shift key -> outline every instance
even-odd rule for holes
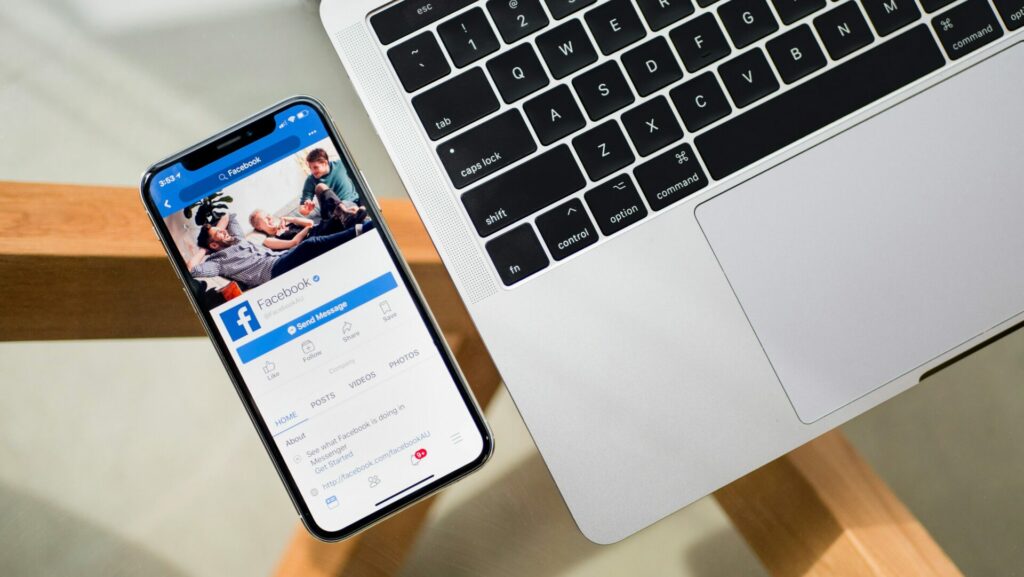
[[[486,237],[584,188],[586,180],[567,145],[562,144],[464,193],[461,198],[468,214],[481,237]]]
[[[437,152],[454,186],[459,190],[478,180],[503,168],[535,151],[537,146],[520,112],[516,109],[512,109],[449,140],[437,147]]]

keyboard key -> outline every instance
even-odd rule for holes
[[[658,211],[708,186],[708,179],[699,164],[690,145],[685,143],[676,146],[659,156],[637,167],[633,173],[653,210]]]
[[[548,85],[549,80],[532,46],[528,43],[524,43],[494,58],[487,63],[487,68],[504,101],[508,103],[514,102]]]
[[[496,27],[506,43],[511,44],[549,25],[549,20],[539,0],[517,0],[513,2],[506,0],[490,0],[486,5]]]
[[[437,41],[431,32],[425,32],[390,49],[387,54],[397,75],[407,92],[413,92],[449,74],[451,69]]]
[[[826,5],[828,0],[772,0],[780,17],[785,24],[791,24],[817,11],[823,9]]]
[[[596,50],[586,33],[581,23],[577,20],[573,20],[539,36],[536,41],[539,50],[554,77],[559,79],[569,75],[597,60]]]
[[[868,105],[942,67],[946,61],[927,27],[923,24],[915,27],[747,111],[696,137],[695,143],[708,170],[715,179],[721,179]]]
[[[636,11],[633,7],[631,0],[611,0],[588,12],[585,16],[588,25],[603,54],[607,55],[618,51],[646,36],[646,31]]]
[[[648,212],[643,204],[631,179],[625,175],[621,175],[585,193],[585,199],[602,233],[607,236],[613,234],[646,217]]]
[[[729,55],[731,49],[713,15],[708,12],[696,18],[688,21],[679,27],[671,31],[670,36],[687,70],[694,72]]]
[[[569,88],[564,85],[560,85],[525,103],[523,108],[542,144],[548,145],[583,128],[587,123]]]
[[[553,16],[557,19],[562,19],[596,2],[598,0],[545,0]]]
[[[994,0],[996,6],[1000,13],[1007,28],[1012,31],[1016,30],[1024,26],[1024,0]]]
[[[733,59],[719,67],[719,73],[725,85],[737,107],[742,108],[778,90],[779,84],[761,49],[756,48]]]
[[[732,109],[715,77],[711,72],[707,72],[686,83],[672,90],[670,96],[686,127],[691,132],[695,132],[728,115]]]
[[[694,13],[695,9],[692,0],[636,0],[644,16],[652,30],[660,30]]]
[[[635,99],[616,61],[608,61],[574,79],[572,83],[589,116],[593,120],[598,120],[632,103]]]
[[[863,6],[879,35],[884,36],[891,34],[915,21],[920,17],[921,13],[916,4],[913,0],[862,0]]]
[[[684,133],[669,105],[667,99],[661,95],[642,104],[622,115],[622,122],[639,155],[646,156],[682,138]]]
[[[573,145],[587,173],[592,181],[597,181],[622,168],[632,163],[636,159],[616,121],[611,120],[573,139]]]
[[[778,30],[779,26],[768,5],[766,0],[730,0],[718,8],[718,13],[726,29],[737,48],[743,48]]]
[[[550,262],[543,250],[539,240],[529,224],[524,224],[497,238],[487,243],[486,249],[502,281],[506,286],[510,286],[546,268]]]
[[[834,60],[838,60],[871,43],[874,37],[855,1],[851,0],[814,19],[814,24],[821,38],[830,57]]]
[[[370,18],[370,23],[382,44],[386,45],[421,29],[473,3],[476,0],[406,0],[376,14]]]
[[[967,0],[967,1],[933,18],[932,25],[942,44],[951,59],[956,60],[977,50],[1003,36],[1003,31],[988,3],[984,0]]]
[[[622,62],[638,93],[642,96],[646,96],[682,78],[682,69],[664,37],[658,37],[622,55]]]
[[[813,34],[807,24],[803,24],[790,31],[768,42],[766,46],[769,54],[774,62],[784,82],[788,84],[793,83],[821,68],[826,65],[826,59]]]
[[[456,188],[462,188],[536,151],[537,146],[519,111],[512,109],[481,124],[437,146],[437,153]]]
[[[414,97],[411,102],[431,140],[437,140],[499,109],[499,102],[482,69],[474,68]]]
[[[710,6],[719,1],[720,0],[697,0],[697,4],[701,7],[706,7]]]
[[[581,189],[586,185],[586,181],[567,145],[563,144],[543,153],[463,194],[462,201],[472,222],[480,235],[486,237],[541,209],[554,203]]]
[[[461,68],[499,49],[499,42],[482,9],[476,8],[460,15],[438,26],[438,32],[454,64]]]
[[[597,242],[598,235],[580,200],[572,199],[566,203],[538,216],[535,223],[550,253],[555,260],[562,260],[575,253]]]
[[[928,13],[934,12],[950,4],[956,0],[920,0],[922,6]]]

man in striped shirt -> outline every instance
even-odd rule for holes
[[[254,288],[323,254],[362,233],[373,228],[373,221],[367,221],[356,227],[352,227],[336,233],[307,238],[289,250],[277,252],[251,242],[244,237],[244,232],[233,213],[220,219],[216,225],[207,224],[200,230],[197,240],[200,249],[188,263],[190,273],[195,278],[220,276],[240,283],[246,288]]]

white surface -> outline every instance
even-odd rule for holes
[[[781,160],[775,157],[652,216],[642,224],[595,245],[508,290],[486,288],[483,278],[500,287],[492,266],[473,264],[485,259],[483,241],[474,234],[463,208],[449,209],[459,194],[451,189],[409,103],[365,21],[365,14],[379,3],[374,0],[329,0],[320,7],[325,26],[417,207],[496,362],[579,528],[591,541],[608,543],[623,539],[731,481],[916,384],[921,373],[906,375],[810,425],[801,424],[698,226],[692,210],[697,204]],[[811,146],[984,56],[982,50],[884,102],[783,152],[788,157]]]
[[[0,423],[0,574],[21,577],[246,576],[271,574],[297,519],[207,340],[206,339],[0,344],[0,405],[6,418]],[[0,132],[0,179],[136,185],[143,168],[160,156],[187,145],[286,95],[308,93],[326,101],[379,196],[400,193],[402,188],[351,87],[341,74],[311,2],[287,0],[233,14],[217,0],[203,2],[212,12],[185,22],[154,22],[144,28],[94,27],[84,9],[137,12],[129,0],[5,2],[0,10],[0,107],[6,125]],[[846,432],[968,575],[1024,576],[1023,471],[1024,406],[1020,392],[1024,332],[854,421]],[[498,442],[496,456],[480,474],[443,493],[404,575],[544,576],[671,575],[702,577],[763,575],[751,554],[712,500],[704,500],[612,548],[591,545],[578,534],[510,399],[501,392],[489,415]],[[180,434],[182,420],[195,434]]]
[[[1024,267],[1019,266],[1024,252],[1024,188],[1016,169],[1024,144],[1024,131],[1012,119],[1024,88],[1024,45],[1018,45],[804,154],[700,206],[697,217],[774,368],[803,422],[812,422],[1024,311]]]

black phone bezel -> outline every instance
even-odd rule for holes
[[[324,106],[316,99],[306,96],[295,96],[282,101],[193,146],[152,165],[143,175],[140,192],[147,215],[166,252],[193,309],[199,317],[233,384],[305,527],[315,538],[330,542],[340,541],[362,531],[479,469],[487,462],[494,450],[493,436],[473,395],[434,319],[406,263],[399,253],[392,236],[361,173],[356,167],[349,151]],[[315,110],[360,192],[368,201],[365,208],[374,220],[386,247],[428,330],[476,426],[482,441],[482,452],[469,463],[340,530],[328,531],[319,526],[313,517],[304,496],[289,471],[283,456],[273,442],[273,438],[228,351],[228,346],[217,332],[210,313],[200,307],[187,282],[189,276],[184,259],[178,252],[149,191],[154,176],[176,163],[202,156],[198,161],[190,161],[190,165],[197,166],[208,164],[251,142],[264,138],[268,134],[252,128],[274,124],[274,116],[285,109],[304,104]]]

